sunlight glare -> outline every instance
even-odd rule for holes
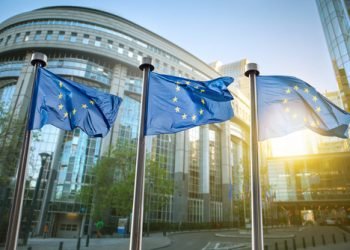
[[[283,137],[275,138],[270,140],[271,149],[273,157],[288,156],[311,154],[317,153],[317,149],[318,139],[317,135],[311,131],[307,130],[304,130],[295,132]]]

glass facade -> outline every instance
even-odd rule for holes
[[[211,77],[209,77],[199,70],[193,67],[182,61],[178,58],[176,56],[172,55],[165,51],[154,46],[155,45],[148,44],[135,38],[125,34],[121,32],[101,25],[84,22],[73,20],[61,19],[63,20],[53,19],[49,19],[47,20],[43,20],[24,22],[17,24],[11,25],[0,31],[0,35],[9,29],[36,26],[41,27],[47,25],[54,25],[73,26],[90,29],[101,32],[116,36],[121,39],[128,43],[129,42],[133,43],[136,47],[148,49],[150,52],[158,54],[163,57],[177,64],[194,73],[195,75],[203,80],[207,80]],[[95,37],[94,45],[97,47],[101,47],[102,43],[102,37]],[[64,42],[66,33],[61,30],[58,34],[57,39]],[[41,40],[41,30],[37,30],[33,40]],[[89,44],[89,34],[84,34],[82,42],[84,44]],[[120,45],[118,49],[118,53],[123,54],[123,49],[124,45]],[[133,51],[128,51],[128,56],[133,58]],[[185,73],[184,77],[189,77],[189,75]],[[106,48],[110,46],[110,44],[106,44]],[[30,39],[27,35],[25,39]],[[178,76],[183,76],[180,72]],[[12,37],[8,37],[9,40]]]
[[[4,111],[6,112],[9,111],[12,99],[16,88],[15,83],[11,83],[13,84],[8,84],[0,89],[0,102]]]
[[[11,99],[18,92],[19,103],[26,103],[26,92],[31,83],[31,67],[28,62],[31,55],[26,52],[27,45],[43,46],[43,51],[48,57],[47,69],[68,79],[119,95],[124,99],[119,110],[117,120],[109,135],[102,139],[90,138],[78,129],[71,131],[62,131],[48,124],[40,130],[33,132],[33,140],[29,157],[28,173],[25,199],[27,206],[31,202],[42,164],[40,154],[45,153],[50,154],[51,160],[45,168],[42,183],[39,188],[38,205],[33,214],[33,226],[39,225],[42,205],[48,202],[48,213],[45,219],[50,225],[49,232],[50,237],[76,237],[79,232],[83,234],[94,232],[94,218],[90,218],[92,204],[84,204],[79,195],[83,187],[93,184],[95,177],[91,171],[102,156],[120,143],[125,142],[132,147],[137,146],[140,109],[140,101],[142,89],[142,72],[137,68],[143,56],[150,55],[154,58],[154,64],[158,72],[183,76],[193,79],[209,79],[208,75],[221,76],[208,66],[189,54],[185,54],[183,59],[178,58],[184,51],[171,43],[167,44],[182,53],[176,55],[158,48],[166,44],[166,40],[140,29],[144,33],[140,38],[160,42],[150,44],[136,37],[98,23],[88,22],[84,16],[81,21],[64,19],[65,12],[59,11],[56,17],[16,22],[0,31],[0,54],[6,43],[22,47],[13,51],[13,55],[0,58],[0,98],[6,100],[10,109]],[[224,205],[228,198],[224,191],[229,179],[233,178],[231,184],[240,188],[234,195],[238,197],[243,192],[241,177],[245,160],[248,153],[243,147],[241,141],[246,139],[242,135],[234,139],[229,146],[224,146],[223,132],[229,134],[234,130],[224,131],[222,126],[213,124],[204,128],[197,127],[184,132],[184,142],[179,142],[176,134],[153,136],[148,138],[146,151],[148,159],[155,161],[158,167],[152,182],[157,183],[165,179],[170,180],[171,193],[164,194],[148,179],[147,183],[150,193],[147,197],[151,210],[148,217],[152,228],[179,223],[199,224],[208,227],[221,223],[227,219]],[[119,212],[107,207],[104,219],[110,230],[114,232],[116,225],[115,217]],[[228,164],[232,170],[228,176],[224,175],[222,157],[233,154]],[[45,193],[52,183],[52,197],[45,201]],[[116,173],[112,173],[114,184],[122,181],[116,169]],[[52,182],[49,178],[50,172],[57,172],[57,178]],[[182,198],[183,205],[176,209],[178,197]],[[105,54],[114,52],[118,57],[112,58]],[[178,176],[177,184],[172,188],[172,183]],[[180,151],[182,155],[181,159],[176,156]],[[93,53],[86,48],[93,49]],[[28,219],[24,214],[24,221]],[[202,177],[205,170],[206,176]]]
[[[349,42],[350,26],[349,14],[350,8],[350,2],[341,0],[316,0],[325,36],[332,61],[333,67],[335,71],[338,87],[342,95],[342,99],[345,109],[349,111],[350,109],[350,40]]]
[[[315,215],[315,219],[320,224],[325,223],[325,220],[330,218],[330,212],[334,210],[339,221],[338,222],[347,223],[347,218],[350,214],[350,189],[348,184],[350,183],[350,172],[348,165],[350,157],[348,153],[335,153],[331,154],[315,155],[289,158],[279,158],[268,160],[268,174],[269,184],[271,188],[269,200],[277,205],[277,211],[289,210],[293,216],[291,223],[299,224],[303,223],[300,211],[309,209]],[[340,212],[344,213],[342,216]]]

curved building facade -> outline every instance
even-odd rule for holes
[[[222,76],[215,69],[173,43],[146,29],[121,17],[105,12],[93,9],[78,7],[61,6],[43,8],[23,13],[10,18],[0,24],[0,97],[4,107],[17,117],[23,117],[29,102],[29,95],[32,82],[33,68],[30,64],[31,52],[38,51],[48,55],[47,69],[62,76],[122,97],[123,101],[115,124],[108,135],[102,139],[90,138],[79,130],[63,131],[49,125],[38,131],[34,132],[27,169],[27,187],[24,199],[30,202],[42,162],[39,154],[46,153],[51,156],[50,167],[58,173],[51,191],[48,215],[41,218],[39,213],[32,222],[35,224],[42,220],[50,222],[49,235],[60,237],[76,236],[85,222],[85,209],[76,199],[76,195],[91,177],[89,169],[93,168],[97,160],[121,139],[128,141],[134,144],[137,140],[139,119],[139,102],[142,85],[142,73],[138,68],[143,56],[151,56],[156,72],[200,80],[205,80]],[[247,176],[249,124],[249,109],[248,102],[237,86],[231,86],[235,96],[234,106],[235,116],[231,121],[198,127],[172,135],[161,135],[148,138],[148,149],[152,154],[166,159],[163,165],[175,183],[175,190],[168,204],[162,209],[151,214],[151,221],[157,222],[192,223],[234,221],[241,219],[238,204],[242,204],[242,194],[248,189],[244,182]],[[234,73],[243,76],[244,66],[241,62]],[[38,200],[42,200],[47,189],[42,184]],[[48,167],[45,167],[44,176],[48,176]],[[43,177],[43,182],[48,184],[47,177]]]

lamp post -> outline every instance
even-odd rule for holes
[[[41,181],[43,173],[45,167],[49,161],[48,160],[51,156],[51,155],[45,152],[39,154],[41,158],[41,165],[34,192],[33,197],[29,211],[27,218],[27,222],[25,235],[24,240],[24,245],[26,245],[28,240],[29,234],[30,230],[31,231],[33,215],[33,212],[36,205],[38,193],[39,193],[39,189],[41,184]]]

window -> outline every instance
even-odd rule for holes
[[[89,35],[88,34],[84,34],[83,37],[83,44],[89,44]]]
[[[133,57],[133,53],[134,49],[130,48],[129,47],[128,56],[132,58]]]
[[[118,53],[123,54],[124,52],[124,45],[123,44],[119,44],[118,51]]]
[[[0,46],[2,44],[3,40],[3,38],[1,38],[0,41]]]
[[[34,38],[34,40],[39,40],[41,36],[41,31],[36,31]]]
[[[73,32],[71,33],[70,42],[76,42],[77,40],[77,33],[75,32]]]
[[[65,37],[65,32],[63,31],[59,31],[58,40],[60,41],[64,41]]]
[[[140,52],[138,52],[137,59],[141,64],[142,61],[142,53]]]
[[[30,32],[26,32],[24,37],[23,40],[25,42],[29,40]]]
[[[9,35],[6,40],[5,44],[4,45],[6,46],[10,40],[11,39],[11,35]]]
[[[100,47],[101,45],[101,37],[96,37],[95,44],[95,46]]]
[[[45,40],[52,40],[52,37],[53,31],[49,31],[51,30],[47,31],[46,37]]]
[[[17,33],[15,37],[15,38],[14,42],[17,43],[21,42],[20,41],[20,33]]]
[[[113,41],[112,40],[108,40],[108,48],[111,49],[113,48]]]
[[[159,68],[160,66],[160,62],[157,58],[155,61],[155,66],[154,64],[155,68]]]

